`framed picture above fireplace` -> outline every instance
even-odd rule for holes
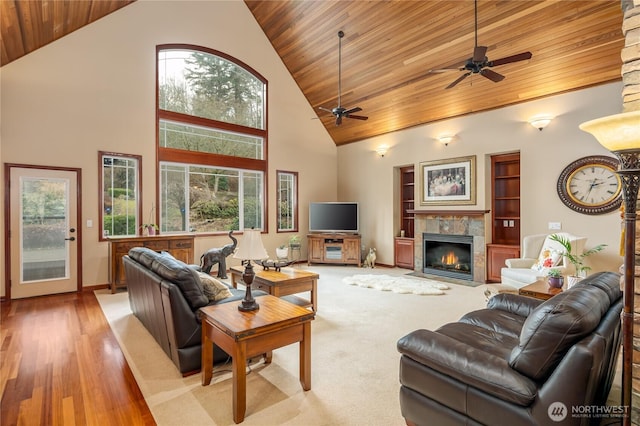
[[[430,161],[420,163],[421,200],[420,201],[421,205],[463,205],[476,204],[476,172],[475,170],[476,156],[468,156],[449,159]]]

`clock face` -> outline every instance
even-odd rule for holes
[[[618,161],[612,157],[600,156],[592,156],[579,159],[572,163],[564,169],[559,178],[557,187],[559,196],[564,203],[570,208],[581,213],[590,214],[603,214],[618,209],[621,203],[621,181],[616,172]]]

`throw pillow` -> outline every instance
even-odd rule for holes
[[[561,263],[562,255],[560,251],[554,249],[549,247],[542,248],[542,250],[537,260],[531,268],[531,269],[539,271],[557,266]]]
[[[233,294],[230,290],[227,285],[211,276],[203,272],[198,272],[199,277],[202,284],[203,290],[204,295],[208,298],[210,302],[216,302],[229,297],[233,296]]]

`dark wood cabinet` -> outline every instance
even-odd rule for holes
[[[121,287],[126,286],[126,279],[122,257],[127,254],[131,248],[138,247],[146,247],[155,251],[164,251],[168,252],[177,259],[189,264],[194,263],[194,235],[156,235],[158,236],[117,238],[109,239],[109,280],[112,293],[115,293],[117,287]]]
[[[409,238],[395,237],[395,266],[401,268],[414,269],[414,238]]]
[[[492,221],[491,225],[492,235],[492,241],[487,246],[487,282],[500,282],[500,269],[505,266],[505,259],[519,257],[520,249],[520,228],[521,224],[520,215],[520,153],[511,153],[491,156],[491,213]]]
[[[308,264],[319,263],[349,264],[361,266],[361,239],[360,235],[332,234],[308,234]]]
[[[509,245],[489,244],[487,247],[487,282],[501,282],[501,271],[502,267],[505,267],[505,259],[516,258],[520,256],[520,247],[518,246]]]

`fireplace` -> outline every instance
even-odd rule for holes
[[[467,235],[457,235],[443,234],[423,233],[423,257],[424,261],[423,268],[423,273],[466,280],[473,280],[473,236]]]

